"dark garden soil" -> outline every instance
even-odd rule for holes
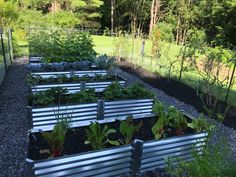
[[[64,145],[64,149],[62,154],[66,155],[70,155],[78,153],[92,151],[91,145],[85,144],[86,138],[86,134],[85,129],[88,129],[88,126],[85,127],[82,127],[74,129],[71,129],[67,132]],[[42,152],[49,149],[49,145],[48,144],[43,137],[41,133],[31,133],[29,137],[29,152],[28,156],[30,159],[37,160],[45,159],[49,157],[49,153],[40,153],[40,151]],[[133,139],[139,139],[144,141],[153,140],[154,138],[153,133],[152,135],[151,127],[155,124],[157,119],[155,118],[144,118],[146,119],[133,120],[134,124],[137,125],[142,121],[142,125],[138,132],[134,135]],[[120,121],[116,121],[111,123],[106,124],[110,128],[115,129],[118,131],[110,136],[109,139],[112,140],[123,140],[123,136],[119,133],[119,129]],[[174,128],[173,130],[169,128],[170,132],[166,133],[166,138],[176,136]],[[187,128],[181,133],[186,134],[191,134],[195,132],[191,129]],[[105,148],[110,148],[115,146],[107,144]],[[188,123],[192,120],[188,119]],[[104,128],[104,125],[100,126]]]
[[[148,84],[163,91],[169,95],[174,97],[179,100],[193,106],[194,107],[200,112],[202,112],[206,113],[206,112],[203,107],[203,105],[200,99],[197,95],[195,90],[192,88],[178,81],[171,79],[170,79],[168,83],[167,79],[156,73],[155,74],[144,69],[140,67],[136,68],[135,65],[127,61],[120,61],[122,62],[118,62],[119,67],[123,70],[138,77]],[[225,125],[236,130],[236,107],[231,107],[228,114],[225,119],[223,123]],[[223,111],[227,106],[227,104],[223,102],[219,102],[219,106]]]

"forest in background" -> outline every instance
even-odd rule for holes
[[[50,27],[77,28],[101,29],[111,32],[126,31],[133,34],[149,36],[154,28],[159,28],[161,40],[174,41],[178,44],[184,44],[188,39],[189,34],[192,30],[199,31],[204,34],[209,45],[214,46],[223,46],[232,49],[236,42],[236,0],[147,0],[61,0],[0,0],[0,27],[9,26],[15,28],[24,28],[30,26]]]

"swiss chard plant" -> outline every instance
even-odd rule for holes
[[[119,130],[122,135],[124,138],[124,140],[120,140],[121,144],[130,144],[132,140],[132,139],[136,132],[138,132],[142,125],[142,122],[141,122],[137,125],[135,125],[133,121],[133,117],[132,116],[128,116],[127,119],[120,122],[120,126]]]
[[[51,157],[57,157],[61,155],[62,155],[63,148],[66,134],[68,129],[67,128],[64,123],[60,122],[55,125],[53,130],[51,131],[53,132],[43,132],[42,135],[45,140],[46,140],[49,145],[50,149],[50,153]]]
[[[117,141],[113,141],[109,139],[109,136],[114,133],[116,133],[116,130],[114,129],[109,129],[107,125],[106,125],[102,128],[100,124],[96,122],[91,122],[89,129],[84,130],[86,131],[87,141],[86,139],[85,144],[90,144],[93,150],[99,150],[105,148],[106,144],[119,145],[119,142]]]
[[[175,108],[176,107],[171,106],[170,108],[169,106],[168,113],[169,125],[173,127],[175,129],[175,133],[176,135],[180,135],[184,133],[184,131],[187,127],[187,121],[186,117],[184,117],[183,113],[182,113]]]
[[[209,128],[209,125],[206,119],[203,114],[199,114],[201,115],[196,119],[193,119],[191,123],[188,123],[188,127],[192,128],[197,133],[205,131]]]
[[[156,122],[152,128],[152,132],[155,138],[155,139],[159,139],[164,136],[165,131],[165,127],[169,124],[169,119],[167,117],[167,113],[165,111],[164,106],[161,102],[157,101],[154,105],[153,108],[153,112],[157,114],[158,118],[157,122]]]

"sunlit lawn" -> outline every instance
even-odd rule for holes
[[[134,39],[129,39],[123,44],[126,51],[121,54],[124,58],[128,58],[132,62],[137,65],[143,67],[143,68],[153,72],[157,72],[163,76],[168,77],[168,69],[170,65],[170,62],[175,61],[181,48],[181,47],[175,44],[169,43],[161,43],[161,46],[164,48],[161,55],[158,59],[153,59],[151,53],[151,49],[152,45],[151,41],[145,41],[145,50],[143,59],[141,53],[141,46],[142,40],[140,39],[132,40]],[[97,53],[102,54],[107,54],[112,56],[115,54],[114,45],[115,37],[99,36],[92,36],[93,41],[95,45],[94,48]],[[185,72],[182,76],[182,82],[194,88],[198,85],[198,83],[201,78],[197,72],[192,71],[190,72]],[[176,62],[174,65],[173,71],[171,74],[171,78],[178,79],[180,68],[180,62]],[[236,106],[236,86],[235,84],[229,96],[228,102]],[[224,92],[219,92],[217,88],[213,89],[213,94],[219,98],[220,100],[224,100],[226,92],[226,87]],[[132,48],[133,43],[135,47]]]

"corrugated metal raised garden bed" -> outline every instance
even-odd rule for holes
[[[49,142],[45,137],[45,133],[39,132],[29,133],[28,152],[27,161],[28,167],[28,171],[31,176],[112,176],[116,176],[128,173],[133,176],[141,171],[149,170],[158,167],[164,167],[168,158],[191,160],[193,148],[201,154],[208,134],[194,128],[186,127],[179,132],[179,128],[171,126],[165,125],[162,130],[164,130],[164,134],[160,134],[160,128],[157,134],[155,134],[155,126],[161,117],[141,118],[133,119],[130,117],[125,120],[99,124],[94,123],[89,126],[82,126],[72,130],[67,131],[62,147],[58,149],[53,149]],[[97,142],[99,136],[97,137],[91,136],[95,125],[100,127],[100,132],[109,132],[100,144]],[[131,129],[134,128],[134,132],[131,137],[125,136],[128,129]],[[193,120],[187,118],[188,124],[193,125]],[[161,135],[159,140],[152,140]],[[169,122],[170,125],[174,123],[174,119]],[[57,134],[53,131],[55,134],[51,133],[55,138]],[[48,158],[51,154],[54,158]],[[62,155],[62,157],[57,157]]]

